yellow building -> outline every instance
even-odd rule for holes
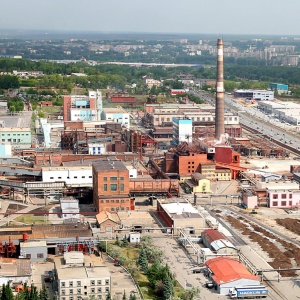
[[[216,169],[215,172],[215,177],[217,181],[230,181],[231,179],[231,173],[229,169]]]
[[[210,180],[208,180],[205,176],[197,172],[192,175],[192,179],[190,180],[188,180],[184,183],[190,188],[191,192],[196,193],[201,193],[206,194],[210,193]]]

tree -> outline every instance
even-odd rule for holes
[[[137,299],[136,295],[131,293],[129,299],[130,300],[137,300]]]
[[[122,300],[127,300],[126,294],[125,291],[125,289],[123,295]]]
[[[146,252],[143,246],[142,249],[140,251],[138,260],[138,264],[139,264],[141,268],[144,273],[147,273],[148,269],[148,262]]]
[[[8,282],[5,286],[5,284],[2,285],[1,296],[0,300],[1,299],[2,300],[12,300],[14,299],[12,290]]]
[[[116,235],[116,245],[119,246],[120,246],[120,242],[119,237],[120,236]]]
[[[127,247],[128,243],[128,239],[125,233],[123,240],[122,241],[122,245],[123,247]]]
[[[112,300],[110,291],[109,290],[106,296],[106,300]]]
[[[164,299],[169,300],[167,299],[171,299],[174,294],[174,289],[173,282],[172,278],[168,276],[163,282],[164,289],[163,290],[163,295]]]
[[[48,300],[50,299],[47,292],[45,285],[44,285],[42,289],[40,291],[39,296],[39,300]]]

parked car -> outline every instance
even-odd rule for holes
[[[214,287],[214,283],[209,281],[210,282],[206,282],[205,286],[209,289],[215,288]]]
[[[202,269],[194,269],[193,272],[193,274],[200,273],[202,272]]]

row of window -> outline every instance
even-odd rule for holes
[[[287,199],[287,194],[281,194],[281,199]],[[273,194],[273,199],[279,199],[279,195],[277,194]],[[288,194],[290,200],[291,198],[292,200],[292,194]]]
[[[102,282],[102,280],[91,280],[90,283],[91,286],[100,285],[102,285]],[[74,286],[74,282],[72,281],[67,282],[69,283],[69,287],[73,287]],[[103,283],[105,283],[105,285],[109,285],[109,279],[106,279]],[[66,282],[61,282],[61,287],[66,287]],[[77,282],[77,287],[81,287],[81,281],[77,281],[76,284]],[[84,286],[84,289],[87,289],[87,286]]]
[[[111,178],[110,176],[110,181],[117,181],[118,179],[118,177],[112,176]],[[123,181],[124,179],[124,177],[119,177],[119,180]],[[103,177],[103,180],[106,181],[107,181],[108,178],[107,177]]]
[[[21,134],[20,133],[16,134],[11,134],[13,135],[11,136],[17,136],[15,135],[20,136],[25,136],[23,135],[28,136],[29,136],[29,133],[25,134]],[[0,132],[0,136],[6,136],[4,135],[8,136],[12,135],[10,134],[3,134],[5,133],[1,134]]]
[[[118,184],[110,184],[110,191],[113,192],[118,191]],[[108,185],[106,184],[103,185],[103,189],[106,193],[108,190]],[[124,191],[124,184],[121,184],[119,185],[120,187],[119,191],[122,192]]]
[[[120,203],[129,202],[129,199],[125,200],[116,200],[112,199],[114,200],[105,200],[106,203]],[[100,200],[100,203],[104,203],[104,200]]]
[[[85,291],[83,292],[81,288],[78,288],[74,290],[73,289],[69,289],[69,291],[68,289],[69,295],[77,294],[81,295],[80,294],[84,293],[85,294],[83,295],[87,295],[88,291]],[[96,290],[96,288],[91,288],[89,292],[93,294],[97,292],[97,293],[101,293],[105,291],[105,292],[109,292],[109,287],[104,287],[106,288],[102,290],[101,286],[100,288],[99,286]],[[66,290],[64,289],[61,290],[61,295],[64,296],[66,295]]]
[[[85,176],[80,176],[82,177],[78,176],[80,177],[76,176],[73,176],[72,180],[73,179],[83,178],[82,179],[88,178],[92,178],[92,176],[87,176],[89,177]],[[58,176],[57,179],[62,179],[62,177],[60,176]],[[54,177],[50,177],[50,179],[54,179]],[[67,179],[70,179],[70,177],[67,177]]]
[[[279,202],[277,201],[273,201],[272,205],[276,207],[277,205],[278,207]],[[287,206],[287,201],[281,201],[281,206]],[[292,201],[289,201],[289,202],[288,206],[292,206]]]
[[[7,142],[12,142],[19,143],[20,141],[20,139],[7,139]],[[6,142],[6,140],[4,139],[2,139],[2,142]]]

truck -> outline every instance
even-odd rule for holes
[[[231,299],[242,299],[247,298],[245,299],[262,298],[266,298],[268,295],[268,289],[264,286],[247,286],[243,287],[238,287],[230,288],[229,291],[229,295]]]

